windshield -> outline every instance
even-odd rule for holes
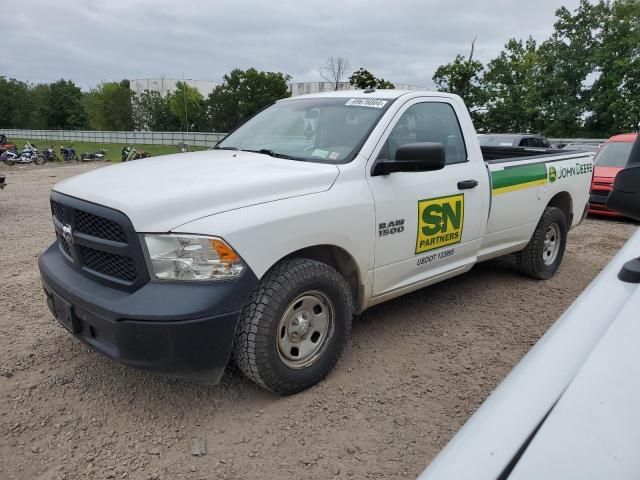
[[[513,146],[514,143],[517,137],[516,136],[502,135],[479,135],[478,139],[481,146]]]
[[[571,143],[563,147],[564,150],[585,151],[588,152],[596,152],[598,149],[598,144],[580,143]]]
[[[633,143],[629,142],[612,142],[610,143],[606,143],[595,158],[595,165],[603,167],[618,167],[622,168],[626,167],[631,151]]]
[[[253,151],[277,157],[327,163],[343,163],[353,160],[366,137],[392,102],[391,100],[368,98],[315,98],[279,102],[259,113],[229,135],[214,148]]]

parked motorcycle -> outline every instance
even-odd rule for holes
[[[62,157],[65,162],[73,161],[77,161],[78,159],[77,155],[74,149],[71,145],[70,145],[66,147],[62,146],[61,145],[60,150]]]
[[[81,154],[81,161],[102,161],[106,160],[107,153],[107,149],[102,148],[100,150],[99,148],[96,152],[90,153],[92,152],[85,152]]]
[[[148,158],[152,155],[150,153],[146,152],[142,149],[137,149],[133,144],[128,146],[124,146],[121,151],[121,158],[123,162],[144,158]]]
[[[60,159],[59,158],[54,149],[54,146],[50,146],[49,148],[44,150],[42,153],[47,161],[57,161]]]
[[[0,160],[4,162],[5,164],[10,165],[14,165],[18,159],[20,155],[18,151],[14,149],[8,149],[0,153]]]
[[[22,151],[18,152],[15,150],[7,150],[0,156],[6,165],[13,165],[17,164],[22,165],[33,163],[37,165],[43,165],[47,162],[44,154],[40,153],[34,145],[27,143]]]

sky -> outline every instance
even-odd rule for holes
[[[317,69],[331,56],[348,58],[352,71],[362,67],[392,82],[431,87],[434,70],[440,65],[449,62],[459,53],[467,55],[473,38],[477,36],[476,57],[485,62],[497,56],[508,39],[532,37],[541,42],[552,33],[556,8],[564,6],[573,11],[579,0],[488,0],[478,1],[446,0],[328,0],[316,1],[262,0],[209,1],[191,0],[2,0],[5,23],[0,43],[0,75],[34,83],[54,81],[61,78],[73,80],[85,91],[101,82],[124,79],[167,77],[221,81],[223,75],[236,68],[286,72],[297,82],[321,80]]]

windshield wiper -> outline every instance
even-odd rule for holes
[[[226,147],[220,147],[216,146],[212,148],[218,150],[230,150],[237,151],[239,150],[238,147],[230,147],[232,146]]]
[[[292,156],[276,152],[272,150],[268,149],[262,149],[256,150],[246,149],[242,149],[242,151],[263,154],[268,155],[275,158],[287,159],[301,161],[305,161],[304,158]]]

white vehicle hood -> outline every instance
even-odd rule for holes
[[[230,210],[282,199],[325,191],[331,188],[339,173],[338,167],[334,165],[273,158],[267,155],[247,152],[223,150],[209,150],[195,153],[169,155],[132,161],[96,170],[70,178],[55,185],[54,191],[118,210],[128,215],[137,232],[165,232],[196,219]]]
[[[640,441],[640,365],[638,357],[638,346],[640,342],[640,324],[637,319],[640,306],[640,289],[637,289],[631,299],[620,311],[614,321],[543,423],[509,477],[514,480],[545,479],[549,480],[580,479],[599,479],[634,480],[640,478],[640,457],[637,452]]]
[[[640,307],[640,284],[620,281],[617,276],[623,265],[640,254],[640,231],[639,229],[582,294],[510,373],[422,474],[418,480],[486,480],[500,478],[515,480],[605,479],[628,480],[640,478],[640,458],[637,453],[640,437],[640,363],[638,349],[640,342],[640,323],[637,318]]]

